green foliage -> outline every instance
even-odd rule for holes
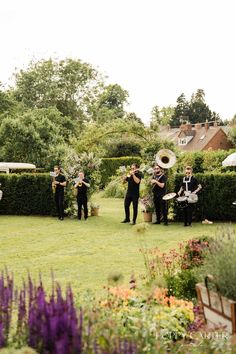
[[[142,161],[140,157],[120,157],[116,158],[104,158],[102,159],[101,168],[101,186],[103,187],[108,183],[110,178],[116,174],[117,169],[121,166],[130,166],[133,164],[131,163],[136,163],[141,164]]]
[[[109,85],[103,88],[103,90],[98,96],[94,102],[91,106],[91,110],[92,120],[100,124],[111,121],[112,119],[123,118],[125,113],[124,106],[127,102],[128,92],[121,87],[121,86],[117,84],[112,84],[114,85]]]
[[[13,117],[7,117],[3,118],[0,128],[0,139],[2,142],[0,149],[0,159],[7,161],[28,162],[34,163],[38,167],[42,167],[47,168],[59,157],[57,147],[65,144],[66,140],[68,140],[70,133],[73,129],[73,124],[69,118],[62,119],[60,112],[53,108],[47,109],[39,109],[29,110],[26,112]]]
[[[217,236],[211,243],[203,266],[201,269],[201,273],[204,281],[205,276],[209,274],[214,277],[214,282],[218,288],[221,295],[235,301],[236,299],[236,261],[235,263],[236,255],[236,232],[234,228],[227,228],[225,227],[220,230]]]
[[[141,148],[141,144],[133,139],[129,139],[125,138],[127,139],[120,139],[119,141],[115,141],[111,142],[110,143],[107,148],[107,150],[104,157],[113,157],[132,156],[140,156],[140,152]]]
[[[151,139],[153,134],[148,128],[146,128],[136,120],[122,118],[107,122],[102,125],[98,124],[100,123],[91,122],[87,125],[85,130],[82,133],[79,140],[75,146],[76,152],[81,152],[85,151],[87,152],[92,150],[96,152],[100,152],[100,156],[104,155],[105,151],[107,150],[109,145],[113,147],[113,144],[121,139],[128,139],[131,137],[136,139],[137,141],[145,143]]]
[[[186,152],[182,152],[178,154],[178,158],[177,169],[178,172],[182,173],[187,165],[192,166],[194,173],[217,172],[228,172],[235,168],[226,167],[228,168],[222,167],[222,161],[231,153],[235,150],[217,150],[215,151],[206,151]]]
[[[104,190],[104,194],[103,196],[107,198],[124,198],[125,194],[125,189],[124,185],[121,181],[121,178],[116,176],[112,176],[110,181],[106,186]]]
[[[165,126],[169,124],[172,116],[173,116],[174,112],[174,108],[170,106],[164,107],[163,106],[160,110],[158,106],[154,106],[151,112],[151,119],[150,126],[151,128],[156,130],[161,124],[161,126]]]
[[[195,174],[198,181],[202,186],[202,190],[198,193],[199,199],[198,203],[195,204],[195,220],[203,220],[206,218],[209,220],[213,220],[236,221],[236,215],[234,206],[231,204],[235,201],[236,191],[236,173],[231,172],[229,173],[209,173]],[[174,204],[174,212],[176,220],[181,220],[183,217],[183,210],[180,209],[177,204]],[[181,186],[183,175],[176,174],[175,179],[175,191],[177,192]]]
[[[44,174],[1,174],[0,179],[2,184],[1,188],[3,192],[3,197],[0,203],[0,214],[25,215],[47,215],[54,214],[55,210],[54,201],[52,192],[51,187],[51,179],[49,174]]]
[[[16,74],[16,86],[13,92],[16,100],[23,102],[28,108],[43,108],[56,107],[64,116],[68,116],[79,119],[83,116],[89,103],[94,97],[101,87],[101,79],[98,73],[90,64],[84,63],[80,60],[67,59],[58,61],[50,59],[48,60],[42,60],[35,63],[32,62],[26,70],[22,70]]]
[[[177,104],[174,108],[174,113],[171,118],[170,123],[172,127],[179,127],[183,123],[190,122],[191,124],[214,120],[220,122],[221,122],[220,116],[216,112],[212,112],[209,108],[205,101],[205,95],[204,90],[198,89],[196,93],[193,93],[190,102],[188,102],[183,92],[177,99]]]
[[[235,148],[236,144],[236,125],[235,125],[233,126],[232,126],[228,133],[228,137],[229,139],[232,143]]]

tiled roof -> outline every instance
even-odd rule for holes
[[[226,129],[220,126],[214,127],[216,126],[210,126],[207,130],[203,125],[201,128],[195,129],[195,127],[194,127],[190,130],[184,131],[179,128],[175,128],[163,129],[159,132],[160,137],[171,140],[173,142],[181,148],[182,150],[187,151],[199,151],[204,149],[204,148],[221,129],[226,135]],[[186,137],[190,136],[194,136],[193,137],[188,144],[184,145],[180,145],[179,146],[178,141],[181,136],[182,139],[185,135]]]

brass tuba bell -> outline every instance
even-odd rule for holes
[[[156,155],[155,161],[161,168],[165,169],[169,169],[169,168],[173,167],[176,162],[176,157],[173,151],[166,149],[160,149]]]

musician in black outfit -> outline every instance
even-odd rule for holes
[[[66,186],[66,180],[65,176],[61,173],[61,169],[59,166],[55,166],[54,169],[55,174],[56,172],[56,176],[53,181],[51,185],[55,187],[55,201],[59,220],[64,220],[64,189]]]
[[[125,213],[125,219],[121,222],[124,223],[130,223],[131,225],[135,225],[136,223],[137,215],[138,211],[139,189],[141,181],[143,177],[143,175],[139,169],[139,164],[135,163],[131,165],[131,170],[128,176],[124,176],[123,179],[123,183],[128,183],[127,193],[126,194],[124,203]],[[130,222],[130,206],[131,202],[133,205],[133,220],[134,221]]]
[[[87,220],[88,216],[87,196],[87,191],[90,186],[89,181],[86,177],[85,179],[84,172],[82,171],[80,171],[78,175],[79,178],[76,184],[75,185],[75,189],[76,187],[78,191],[77,194],[78,214],[78,220],[81,220],[82,212],[82,208],[83,206],[84,215],[84,219]]]
[[[160,166],[156,165],[154,168],[154,174],[151,183],[153,187],[152,192],[153,190],[153,198],[156,214],[156,222],[153,224],[160,224],[161,222],[161,214],[163,218],[164,225],[168,226],[167,211],[168,213],[167,206],[167,202],[161,198],[166,194],[166,190],[167,178],[160,167]]]
[[[184,195],[188,197],[190,193],[193,194],[197,194],[202,188],[201,184],[198,183],[197,179],[193,176],[192,171],[192,167],[188,165],[185,169],[185,176],[183,179],[179,192],[177,193],[179,196],[183,193]],[[194,204],[192,203],[188,203],[186,207],[184,209],[184,226],[191,226],[192,222],[192,216],[194,208]]]

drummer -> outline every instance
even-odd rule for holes
[[[197,194],[202,188],[201,184],[198,183],[197,179],[193,176],[192,172],[192,167],[190,166],[186,166],[185,171],[185,177],[183,177],[183,179],[179,192],[176,194],[180,195],[183,194],[187,197],[191,194]],[[188,203],[186,207],[184,209],[184,226],[191,226],[192,222],[192,216],[194,207],[194,203]]]
[[[161,222],[161,215],[162,213],[163,221],[164,225],[168,226],[167,211],[168,213],[167,206],[167,201],[162,199],[166,192],[166,188],[167,178],[159,165],[154,166],[154,172],[153,177],[151,181],[153,194],[153,198],[156,214],[156,222],[153,224],[160,224]]]

